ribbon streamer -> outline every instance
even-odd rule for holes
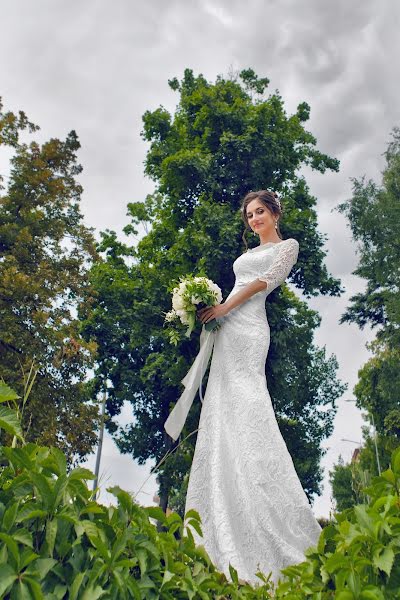
[[[185,389],[166,420],[164,424],[164,428],[168,434],[174,441],[178,438],[186,420],[189,411],[197,392],[200,386],[200,398],[203,403],[202,387],[201,386],[204,372],[207,367],[211,355],[215,340],[215,330],[207,331],[204,325],[200,336],[200,349],[190,369],[186,375],[182,380]]]

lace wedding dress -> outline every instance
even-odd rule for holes
[[[267,288],[257,293],[220,319],[222,326],[219,330],[205,333],[203,328],[200,353],[183,382],[187,387],[165,423],[165,429],[175,440],[179,434],[213,349],[208,382],[202,405],[196,444],[188,485],[185,513],[190,509],[197,509],[202,521],[203,538],[192,530],[196,544],[203,545],[215,566],[230,579],[229,562],[238,572],[238,576],[254,585],[262,585],[261,579],[255,575],[258,569],[277,583],[282,568],[305,560],[304,550],[317,544],[321,529],[298,477],[293,462],[278,426],[266,381],[265,364],[270,343],[270,331],[265,308],[265,300],[268,294],[285,280],[297,260],[299,247],[297,240],[290,238],[279,243],[268,242],[244,253],[233,262],[235,284],[228,298],[257,278],[267,282]]]

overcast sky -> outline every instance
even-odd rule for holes
[[[288,114],[292,114],[300,102],[307,101],[311,107],[311,119],[304,125],[317,137],[319,150],[341,160],[340,173],[318,174],[304,170],[312,193],[316,197],[320,231],[328,234],[326,263],[333,276],[341,278],[346,291],[341,298],[315,298],[307,303],[322,315],[322,323],[314,342],[326,348],[327,356],[335,354],[339,363],[338,377],[348,384],[348,390],[339,401],[334,434],[324,445],[329,450],[323,461],[325,475],[323,495],[314,501],[315,516],[328,516],[331,504],[328,471],[341,455],[348,461],[361,436],[362,417],[354,405],[348,402],[357,379],[357,371],[370,356],[365,344],[375,333],[338,323],[351,295],[365,288],[365,282],[351,274],[357,264],[357,253],[344,218],[332,209],[351,195],[351,177],[367,176],[378,181],[384,164],[383,155],[393,126],[400,125],[400,107],[398,87],[398,57],[400,53],[400,3],[396,0],[377,2],[368,0],[325,2],[315,0],[184,1],[87,0],[83,2],[48,0],[2,0],[0,50],[1,95],[6,110],[23,110],[42,130],[34,135],[41,142],[53,137],[64,138],[71,129],[76,130],[82,146],[78,156],[84,170],[80,180],[84,188],[82,207],[86,223],[99,231],[109,227],[119,232],[126,223],[126,203],[141,200],[154,189],[153,183],[142,175],[147,146],[140,136],[143,112],[162,106],[173,112],[179,96],[168,87],[168,78],[181,78],[186,67],[214,82],[217,75],[252,67],[259,76],[270,78],[270,91],[280,91]],[[102,501],[109,501],[104,488],[112,483],[136,493],[148,475],[151,465],[139,466],[126,456],[120,456],[111,439],[106,438],[102,465]],[[152,475],[136,499],[143,504],[150,504],[157,487]],[[130,420],[129,406],[125,406],[123,420]],[[4,152],[0,162],[3,173],[6,166]]]

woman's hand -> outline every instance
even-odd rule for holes
[[[208,307],[203,308],[197,311],[197,314],[200,320],[203,324],[208,322],[215,318],[219,318],[224,316],[228,314],[229,310],[228,306],[224,303],[218,304],[214,306]]]
[[[226,299],[224,303],[209,307],[204,307],[198,310],[196,314],[200,319],[203,324],[208,322],[215,318],[221,317],[226,315],[233,309],[249,299],[255,294],[266,289],[268,285],[264,280],[256,279],[248,284],[242,289],[228,299]]]

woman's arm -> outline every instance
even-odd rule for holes
[[[289,238],[280,244],[279,244],[277,252],[272,264],[270,266],[267,271],[259,276],[259,280],[267,282],[268,286],[268,294],[285,281],[295,263],[297,262],[299,251],[299,242],[293,238]]]
[[[215,318],[224,316],[234,308],[238,306],[250,298],[256,293],[259,292],[267,287],[267,283],[258,279],[256,279],[249,284],[226,301],[218,305],[211,307],[207,307],[200,310],[197,313],[202,323],[205,323]]]

